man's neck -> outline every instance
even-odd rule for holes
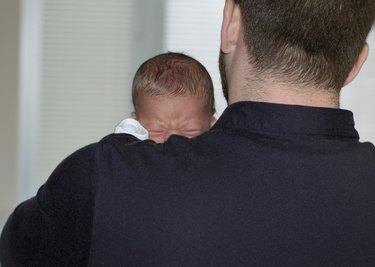
[[[339,93],[334,90],[328,90],[304,86],[298,87],[290,85],[271,84],[265,85],[260,88],[254,84],[251,86],[242,86],[241,89],[236,90],[235,88],[229,90],[229,104],[241,101],[250,101],[272,103],[296,105],[311,106],[316,107],[339,108]]]

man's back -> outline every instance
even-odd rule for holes
[[[75,253],[81,257],[76,263],[107,266],[375,266],[375,150],[373,145],[359,143],[350,112],[333,109],[323,109],[247,102],[231,105],[212,130],[200,137],[191,140],[174,135],[165,143],[160,145],[150,142],[138,142],[126,135],[110,135],[95,146],[88,148],[91,163],[82,167],[88,174],[75,177],[78,190],[92,192],[92,198],[82,199],[73,192],[69,197],[72,203],[83,203],[85,210],[80,217],[81,230],[74,222],[66,242],[84,244],[66,259],[72,263],[76,262]],[[43,203],[54,203],[52,194],[54,185],[60,189],[64,187],[64,177],[56,178],[52,177],[44,189],[39,192],[38,203],[45,210],[54,210],[57,206],[56,215],[43,219],[43,224],[52,219],[57,232],[61,231],[62,224],[67,225],[68,209],[59,205],[44,207]],[[69,158],[56,173],[72,172]],[[53,236],[47,236],[41,231],[41,239],[53,246]],[[83,226],[91,226],[87,234],[79,231],[85,231]]]
[[[124,173],[115,173],[112,186],[105,190],[108,181],[102,178],[98,187],[104,198],[97,198],[97,210],[106,210],[116,207],[119,216],[112,226],[109,218],[96,225],[99,234],[94,241],[94,245],[103,241],[114,242],[124,250],[113,263],[123,260],[124,254],[128,256],[130,265],[142,262],[141,266],[242,266],[331,266],[373,266],[375,262],[375,148],[370,144],[359,145],[354,129],[350,129],[350,115],[338,110],[287,107],[252,103],[247,104],[235,104],[212,131],[201,137],[192,141],[175,136],[157,150],[151,146],[144,146],[145,154],[137,154],[131,161],[138,174],[127,178],[129,171],[124,167]],[[92,255],[107,258],[113,248],[105,252],[100,245]],[[124,197],[108,199],[114,188],[121,188],[116,194]],[[126,225],[119,240],[117,231],[120,223]],[[225,121],[228,117],[238,119]],[[120,155],[127,154],[126,149]],[[111,228],[115,231],[110,235]]]

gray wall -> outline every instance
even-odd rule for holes
[[[17,134],[18,108],[17,104],[18,100],[18,54],[20,10],[20,0],[0,0],[0,126],[0,211],[0,220],[6,218],[16,205],[17,167]]]

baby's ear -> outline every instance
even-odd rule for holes
[[[133,119],[137,119],[136,112],[132,111],[134,112],[131,112],[131,116]]]

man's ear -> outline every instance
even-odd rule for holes
[[[136,112],[134,111],[132,112],[131,113],[131,117],[136,120],[137,118]]]
[[[366,42],[361,51],[352,69],[348,75],[345,81],[344,86],[350,83],[357,75],[360,71],[362,67],[368,56],[369,51],[369,47],[367,43],[368,42]]]
[[[242,18],[240,7],[234,3],[234,0],[226,0],[223,13],[223,19],[221,31],[221,49],[225,54],[232,52],[241,36]]]

